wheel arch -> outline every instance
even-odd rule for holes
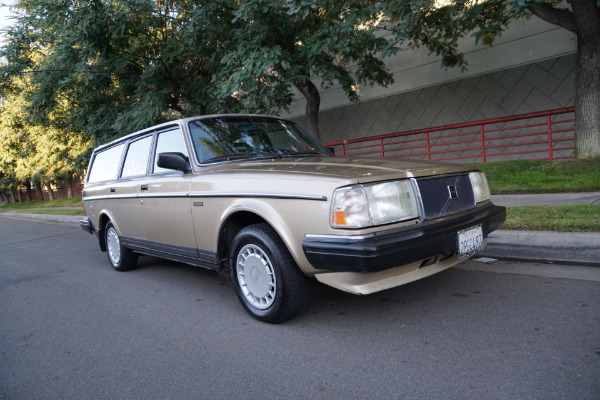
[[[249,225],[261,223],[266,223],[275,231],[298,266],[305,274],[310,275],[312,267],[305,258],[302,248],[301,240],[295,237],[294,233],[287,224],[277,208],[266,202],[256,199],[250,201],[239,201],[232,205],[223,215],[222,221],[218,230],[217,253],[218,260],[225,260],[229,258],[229,254],[234,237],[241,230]]]
[[[100,214],[99,218],[98,235],[99,245],[102,252],[106,252],[107,249],[106,244],[105,230],[106,224],[110,221],[112,221],[112,218],[106,213],[104,212]],[[113,223],[114,225],[114,220]]]
[[[229,258],[232,243],[238,232],[248,226],[261,223],[271,224],[261,216],[251,211],[243,210],[245,211],[237,211],[227,216],[221,225],[219,231],[217,247],[217,256],[219,260],[224,260]]]

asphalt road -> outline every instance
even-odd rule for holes
[[[143,256],[139,269],[125,273],[113,272],[94,237],[82,231],[78,225],[0,218],[0,399],[479,399],[600,399],[600,268],[552,267],[561,273],[545,274],[543,266],[497,262],[481,267],[474,261],[412,284],[364,297],[352,296],[314,282],[308,309],[289,323],[274,326],[258,322],[245,314],[230,285],[221,286],[214,272]],[[576,279],[564,278],[570,271],[578,271]]]

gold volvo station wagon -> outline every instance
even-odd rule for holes
[[[482,250],[488,235],[505,222],[505,208],[493,205],[485,175],[474,166],[407,160],[337,157],[294,123],[277,117],[254,115],[214,115],[177,120],[136,132],[95,149],[90,160],[83,195],[86,217],[81,220],[81,227],[98,238],[100,247],[115,270],[126,271],[135,267],[139,255],[153,255],[230,274],[235,291],[245,309],[255,318],[272,323],[282,322],[298,314],[307,302],[310,277],[341,290],[356,294],[367,294],[398,286],[439,272]]]

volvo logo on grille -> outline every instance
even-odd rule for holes
[[[446,188],[448,188],[449,195],[451,199],[455,199],[458,198],[458,195],[456,186],[452,185],[450,185]]]

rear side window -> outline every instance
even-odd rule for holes
[[[181,153],[187,157],[188,155],[184,139],[180,128],[172,130],[158,133],[154,164],[154,173],[175,172],[172,170],[158,167],[157,163],[159,154],[165,152],[177,152]]]
[[[98,153],[95,156],[88,175],[88,183],[93,183],[116,179],[124,146],[124,143]]]
[[[146,137],[131,143],[128,148],[124,163],[123,170],[121,177],[127,177],[145,175],[147,168],[149,156],[152,140],[152,136],[146,136]]]

